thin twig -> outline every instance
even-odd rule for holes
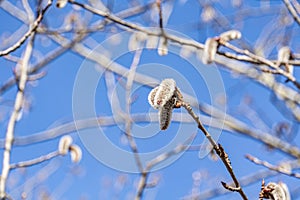
[[[147,180],[151,169],[158,164],[166,160],[172,156],[177,154],[185,150],[186,150],[188,144],[195,138],[196,134],[192,134],[188,139],[181,144],[177,145],[174,149],[168,152],[163,153],[159,155],[152,160],[148,162],[142,174],[141,172],[141,176],[138,184],[137,193],[135,197],[135,200],[139,200],[142,198],[144,191],[148,184],[147,185]]]
[[[25,35],[18,40],[14,45],[6,49],[7,50],[0,51],[0,56],[8,55],[10,53],[14,51],[20,47],[27,39],[28,38],[35,32],[43,18],[45,13],[50,7],[52,4],[52,0],[48,0],[48,2],[44,9],[40,12],[37,18],[29,29],[25,34]]]
[[[274,84],[270,84],[269,80],[260,79],[263,75],[257,77],[255,73],[248,73],[248,70],[242,70],[246,67],[239,66],[238,69],[234,63],[234,69],[231,65],[233,65],[232,63],[228,63],[224,64],[226,62],[220,62],[221,58],[220,60],[217,56],[216,62],[223,65],[228,68],[233,69],[237,72],[246,75],[251,78],[257,81],[263,85],[268,87],[274,91],[281,99],[284,99],[286,104],[293,114],[296,119],[300,121],[300,108],[295,109],[296,104],[298,104],[298,100],[295,101],[295,96],[299,97],[298,92],[293,90],[293,93],[297,93],[297,95],[293,95],[287,94],[293,89],[286,87],[281,84],[275,84],[280,87],[276,87]],[[110,13],[103,13],[103,11],[100,11],[87,5],[76,2],[73,0],[68,1],[79,6],[95,14],[106,18],[124,27],[143,32],[149,35],[157,36],[161,36],[161,33],[155,31],[151,31],[145,28],[124,20]],[[279,71],[280,74],[284,76],[294,84],[298,88],[300,88],[300,85],[292,75],[277,67],[274,63],[267,59],[260,56],[254,54],[247,50],[243,50],[228,43],[224,44],[225,46],[231,49],[236,52],[249,56],[255,60],[260,62],[260,64],[266,65]],[[203,49],[204,45],[193,40],[186,39],[170,34],[166,34],[165,36],[169,41],[173,41],[176,44],[182,45],[186,45],[197,48],[199,50]],[[285,88],[283,92],[281,91]]]
[[[125,119],[125,133],[130,145],[132,151],[134,155],[136,163],[141,174],[143,170],[143,166],[140,158],[139,153],[136,142],[135,141],[132,135],[131,130],[132,120],[130,116],[131,114],[131,92],[132,86],[134,82],[134,78],[136,70],[137,67],[140,61],[142,50],[138,49],[135,53],[131,66],[128,73],[126,85],[126,93],[125,97],[126,107],[126,113],[127,115]]]
[[[162,4],[161,0],[156,0],[157,7],[159,12],[159,26],[163,34],[164,31],[163,26],[163,20],[162,9],[162,5],[160,4]]]
[[[291,2],[288,0],[283,0],[283,1],[285,4],[288,10],[291,14],[297,23],[300,25],[300,18],[296,10],[293,6]]]
[[[222,161],[230,175],[235,185],[236,190],[244,200],[246,200],[248,199],[246,195],[241,187],[239,182],[236,177],[233,171],[228,155],[220,144],[218,145],[215,141],[211,136],[209,132],[205,129],[198,116],[193,112],[192,108],[188,103],[184,102],[182,102],[182,105],[187,111],[195,121],[197,123],[198,127],[209,141],[213,147],[213,148]]]
[[[51,159],[60,155],[59,151],[55,151],[53,152],[52,152],[46,155],[41,156],[37,158],[25,161],[20,162],[13,164],[10,165],[10,169],[12,169],[28,167],[39,164],[46,161]]]
[[[256,164],[259,165],[263,166],[269,169],[277,172],[283,174],[293,177],[298,178],[300,178],[300,173],[295,173],[289,168],[291,167],[287,165],[287,168],[283,168],[285,167],[281,165],[275,166],[277,165],[273,165],[266,161],[261,160],[249,154],[245,156],[247,159]]]
[[[252,53],[248,50],[241,49],[227,42],[224,42],[220,41],[220,44],[238,53],[243,54],[253,59],[254,61],[258,61],[258,62],[268,66],[278,71],[278,73],[284,76],[289,80],[294,83],[296,80],[294,76],[278,67],[276,64],[265,58],[254,54],[255,53]]]
[[[30,74],[34,73],[38,71],[56,58],[64,53],[69,49],[82,40],[88,36],[89,35],[84,35],[86,36],[76,36],[73,40],[69,41],[67,45],[62,45],[45,56],[46,58],[38,63],[32,67],[28,73]],[[146,11],[148,9],[147,8],[151,7],[154,3],[153,2],[148,4],[144,6],[138,6],[127,9],[128,10],[121,11],[115,15],[117,16],[124,19],[137,15]],[[2,94],[10,88],[15,84],[15,78],[13,77],[9,79],[0,87],[0,95]],[[102,23],[96,22],[92,25],[92,27],[96,26],[97,27],[92,30],[94,32],[104,28],[104,26],[109,24],[111,23],[105,23],[105,19],[100,22]],[[47,33],[47,31],[38,28],[37,31],[39,33]],[[78,33],[88,33],[90,32],[85,32],[80,30]],[[17,13],[21,13],[21,9],[20,11],[19,9]],[[22,20],[22,17],[18,19]],[[55,31],[55,34],[57,34],[57,31]]]

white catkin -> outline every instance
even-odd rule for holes
[[[287,186],[285,189],[284,186],[281,184],[283,183],[279,184],[272,182],[271,182],[267,184],[267,185],[264,189],[264,197],[267,198],[275,200],[290,200],[289,191],[288,193]]]
[[[288,63],[291,57],[291,51],[289,47],[287,46],[283,46],[285,47],[280,48],[278,52],[277,60],[277,64],[278,68],[282,63]],[[284,65],[286,70],[289,74],[293,74],[294,70],[294,66],[289,64],[286,64]]]
[[[70,150],[71,160],[73,163],[78,163],[82,158],[82,151],[80,147],[76,145],[71,145],[69,149]]]
[[[278,184],[283,190],[285,194],[286,199],[284,200],[291,200],[291,198],[289,190],[286,184],[282,182],[279,182]]]
[[[159,86],[156,87],[152,89],[148,96],[148,101],[150,105],[154,108],[159,110],[159,114],[158,112],[159,117],[160,129],[165,131],[168,127],[170,123],[172,115],[172,112],[174,108],[179,108],[181,107],[181,103],[180,103],[183,99],[182,95],[180,91],[176,86],[176,82],[172,79],[164,79]]]
[[[291,53],[290,48],[287,46],[283,46],[285,47],[280,48],[278,52],[278,59],[277,57],[279,64],[283,63],[287,63],[289,61]]]
[[[226,42],[230,41],[231,40],[240,39],[242,36],[241,32],[237,30],[230,30],[225,32],[219,35],[220,39]]]
[[[154,99],[159,87],[158,85],[157,87],[153,88],[149,94],[148,97],[148,102],[154,109],[158,109],[158,105],[157,107],[155,103],[154,104]]]
[[[170,123],[172,116],[172,111],[174,106],[175,100],[175,98],[170,99],[167,103],[166,101],[166,105],[165,103],[164,106],[159,109],[159,117],[160,129],[162,130],[166,130],[168,127]]]
[[[207,38],[206,42],[205,43],[202,59],[202,62],[205,64],[209,64],[213,62],[215,58],[216,53],[219,45],[218,40],[217,42],[216,38]]]
[[[68,152],[71,145],[73,141],[72,137],[68,135],[65,136],[64,136],[60,139],[59,143],[58,150],[61,155],[66,155]]]
[[[65,7],[68,1],[69,0],[57,0],[56,7],[61,8]]]
[[[163,107],[171,98],[174,94],[176,86],[176,82],[172,79],[164,79],[158,87],[158,89],[154,98],[154,103],[155,107]]]

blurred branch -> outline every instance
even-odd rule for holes
[[[281,69],[274,63],[267,59],[260,56],[258,56],[253,53],[252,53],[248,50],[244,50],[237,47],[227,42],[224,42],[220,41],[221,45],[222,45],[234,51],[243,55],[245,55],[252,59],[252,60],[257,61],[261,64],[263,64],[267,66],[269,66],[273,69],[275,69],[278,73],[282,75],[292,82],[300,89],[300,85],[296,82],[296,78],[294,76],[287,72]]]
[[[34,36],[31,37],[24,52],[23,58],[21,60],[19,64],[20,70],[20,78],[18,84],[18,91],[16,95],[15,100],[14,108],[9,120],[7,127],[5,142],[5,147],[3,155],[3,159],[2,170],[0,180],[0,198],[2,199],[6,197],[6,183],[10,169],[10,165],[11,151],[14,138],[15,126],[17,122],[23,105],[24,91],[26,84],[28,75],[27,73],[29,62],[33,49]]]
[[[60,155],[59,151],[55,151],[53,152],[52,152],[46,155],[44,155],[34,159],[20,162],[13,164],[10,165],[10,169],[20,168],[29,167],[34,165],[39,164],[46,161],[51,159]]]
[[[198,108],[209,115],[212,115],[212,117],[218,118],[234,131],[244,134],[270,145],[275,147],[282,151],[283,151],[296,157],[300,157],[300,150],[296,147],[294,147],[287,143],[267,133],[263,134],[259,134],[260,131],[251,129],[246,124],[235,118],[227,114],[226,115],[226,120],[224,120],[225,113],[217,109],[210,105],[202,103],[203,104],[199,105],[197,100],[193,97],[187,94],[183,93],[186,99],[190,102],[192,106]],[[300,103],[300,94],[284,85],[280,83],[275,82],[271,74],[261,74],[257,72],[253,68],[249,69],[245,66],[234,62],[230,62],[227,60],[216,58],[216,61],[222,64],[232,70],[242,74],[250,77],[268,87],[276,93],[280,98],[284,99],[293,99],[293,101],[285,101],[290,108],[296,118],[300,121],[300,108],[296,106]],[[78,43],[72,47],[72,50],[81,55],[97,63],[103,67],[119,75],[127,78],[128,74],[128,69],[117,63],[111,60],[103,54],[91,50],[83,45]],[[134,78],[136,82],[141,83],[146,86],[155,87],[159,82],[158,80],[144,74],[136,73]],[[61,45],[64,46],[64,43],[68,43],[68,40],[62,37],[58,37],[52,36],[52,38]]]
[[[134,155],[136,163],[140,172],[142,173],[143,169],[142,161],[141,160],[137,146],[137,145],[131,131],[132,127],[131,111],[131,94],[132,86],[134,82],[134,78],[137,66],[138,66],[142,53],[142,51],[143,50],[139,49],[135,51],[135,54],[132,63],[128,72],[127,80],[126,85],[126,92],[125,96],[126,108],[126,115],[127,115],[125,119],[125,134],[129,142],[129,144]]]
[[[61,169],[61,165],[58,161],[57,159],[54,159],[49,161],[46,165],[34,171],[33,175],[30,175],[30,177],[26,178],[25,182],[22,184],[18,186],[13,188],[10,192],[11,196],[15,198],[12,199],[18,199],[22,198],[20,196],[24,197],[27,199],[34,199],[31,193],[33,193],[34,189],[38,186],[42,185],[48,178],[56,172]]]
[[[283,1],[285,4],[288,10],[293,17],[296,22],[300,25],[300,18],[296,10],[293,6],[291,2],[288,0],[283,0]]]
[[[278,83],[271,79],[266,79],[265,77],[272,74],[266,73],[262,73],[261,75],[258,71],[257,73],[249,72],[250,68],[245,68],[239,64],[232,65],[230,64],[237,60],[228,59],[227,62],[216,57],[215,62],[220,64],[226,67],[231,69],[232,71],[240,73],[249,77],[266,86],[275,92],[288,106],[295,117],[296,120],[300,121],[300,112],[299,103],[300,95],[294,90],[280,83]],[[106,17],[110,20],[116,23],[131,29],[143,32],[149,35],[157,36],[161,36],[161,34],[154,31],[146,30],[145,28],[124,20],[112,14],[102,12],[87,5],[76,2],[73,0],[68,1],[73,3],[95,14],[104,17]],[[221,43],[228,48],[238,53],[243,54],[249,57],[253,60],[259,62],[259,64],[265,65],[270,67],[278,71],[281,75],[285,77],[292,82],[298,88],[300,88],[300,84],[296,81],[295,77],[281,69],[277,67],[274,63],[267,59],[263,57],[256,55],[252,53],[248,50],[244,50],[234,46],[228,43]],[[204,45],[193,40],[185,39],[169,34],[165,34],[165,36],[168,40],[173,42],[178,45],[186,45],[197,48],[197,51],[202,51]],[[296,93],[294,94],[288,94],[290,93]],[[77,53],[81,54],[80,52]]]
[[[261,160],[249,154],[245,156],[247,159],[256,164],[259,165],[263,166],[269,169],[280,173],[283,174],[293,177],[298,178],[300,178],[300,173],[294,173],[292,172],[292,168],[287,164],[278,165],[278,166],[270,164],[269,162]]]
[[[83,33],[91,33],[88,31],[84,32],[85,28],[84,30],[79,30],[80,35],[77,35],[74,39],[70,40],[68,44],[62,46],[55,49],[51,52],[46,55],[45,58],[29,69],[29,74],[35,73],[37,72],[44,67],[50,62],[57,58],[68,50],[72,47],[77,43],[81,41],[89,35],[87,34],[83,35]],[[150,7],[155,3],[150,3],[143,6],[137,6],[121,11],[115,15],[125,19],[129,17],[135,16],[146,11],[149,7]],[[2,94],[9,89],[15,84],[15,77],[12,77],[6,81],[0,88],[0,95]],[[15,16],[14,13],[22,13],[23,11],[14,6],[13,6],[8,2],[6,1],[2,3],[4,3],[10,5],[4,7],[10,14]],[[100,24],[99,21],[95,22],[92,26],[92,27],[96,27],[89,31],[94,32],[104,28],[105,26],[109,24],[110,23],[106,23],[106,20],[101,20]],[[41,30],[37,28],[37,33],[41,34],[45,32],[48,33],[42,27]],[[21,20],[22,20],[25,24],[26,20],[22,14],[23,17],[17,17]],[[57,31],[55,31],[54,34],[57,34]]]
[[[192,134],[188,139],[181,144],[177,145],[174,149],[170,151],[159,155],[152,160],[148,161],[146,166],[141,175],[138,185],[137,192],[135,198],[135,200],[139,200],[142,198],[144,190],[148,186],[147,181],[151,169],[158,164],[166,160],[172,156],[177,154],[185,150],[187,145],[195,139],[196,134]]]
[[[272,135],[261,130],[255,129],[229,115],[226,116],[225,120],[219,117],[223,115],[215,109],[211,110],[211,107],[207,107],[202,104],[202,111],[206,113],[212,111],[214,119],[205,115],[200,116],[201,120],[205,125],[209,125],[213,127],[226,130],[232,132],[236,132],[254,139],[267,145],[275,148],[279,150],[295,157],[300,157],[300,151],[297,147],[290,144]],[[113,126],[120,123],[125,123],[123,118],[116,118],[112,116],[102,116],[97,118],[85,119],[76,121],[76,127],[74,121],[60,125],[48,130],[42,131],[41,132],[29,135],[30,134],[24,134],[27,136],[19,137],[15,137],[13,144],[19,146],[27,145],[45,141],[56,138],[65,134],[71,133],[75,131],[100,126]],[[153,122],[158,121],[157,114],[155,113],[150,113],[147,115],[144,113],[137,113],[135,114],[131,114],[131,120],[135,122],[147,122],[151,120]],[[174,113],[171,121],[183,123],[192,123],[193,121],[188,116],[188,114],[184,114]],[[4,140],[0,140],[0,148],[4,148]]]

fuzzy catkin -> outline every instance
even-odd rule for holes
[[[240,39],[242,35],[240,31],[236,30],[231,30],[221,33],[219,37],[221,37],[219,38],[225,42],[227,42],[231,40]]]
[[[219,44],[217,40],[215,39],[217,38],[207,38],[207,40],[206,40],[203,52],[202,61],[204,64],[208,64],[212,63],[215,59],[215,57]]]

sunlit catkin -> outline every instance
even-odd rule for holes
[[[170,100],[172,96],[173,96],[175,91],[176,85],[175,81],[172,79],[164,79],[159,86],[158,86],[152,90],[148,96],[148,99],[151,106],[156,109],[160,108],[164,106],[168,100]]]
[[[82,156],[82,151],[80,147],[76,145],[71,145],[69,148],[70,153],[71,157],[71,160],[73,163],[77,163],[81,160]]]
[[[290,48],[287,46],[283,46],[285,47],[280,48],[278,52],[277,59],[277,65],[278,67],[283,64],[284,64],[285,68],[285,69],[289,74],[293,74],[294,67],[293,66],[293,65],[288,64],[288,63],[292,56]]]
[[[224,32],[219,36],[222,41],[227,42],[231,40],[240,39],[242,35],[240,31],[236,30],[231,30]]]
[[[290,200],[290,195],[287,186],[283,183],[277,183],[271,182],[264,186],[261,193],[261,197],[264,198],[275,200]]]
[[[56,7],[61,8],[65,7],[68,1],[69,0],[57,0]]]
[[[202,61],[204,64],[208,64],[212,63],[215,59],[215,57],[219,44],[216,38],[207,38],[207,40],[206,40],[203,52]]]
[[[173,96],[170,100],[165,103],[164,106],[159,109],[159,115],[160,129],[162,130],[166,130],[169,126],[172,116],[172,111],[174,107],[176,99],[175,100],[175,96]]]
[[[155,87],[149,94],[148,97],[148,101],[150,105],[154,108],[159,110],[159,117],[160,129],[165,131],[168,127],[170,123],[172,115],[172,110],[175,108],[180,108],[182,99],[183,99],[182,95],[179,90],[176,86],[176,82],[172,79],[164,79],[159,86]]]
[[[72,137],[68,135],[65,136],[64,136],[60,139],[59,143],[58,150],[61,155],[66,155],[68,152],[71,145],[73,141]]]

